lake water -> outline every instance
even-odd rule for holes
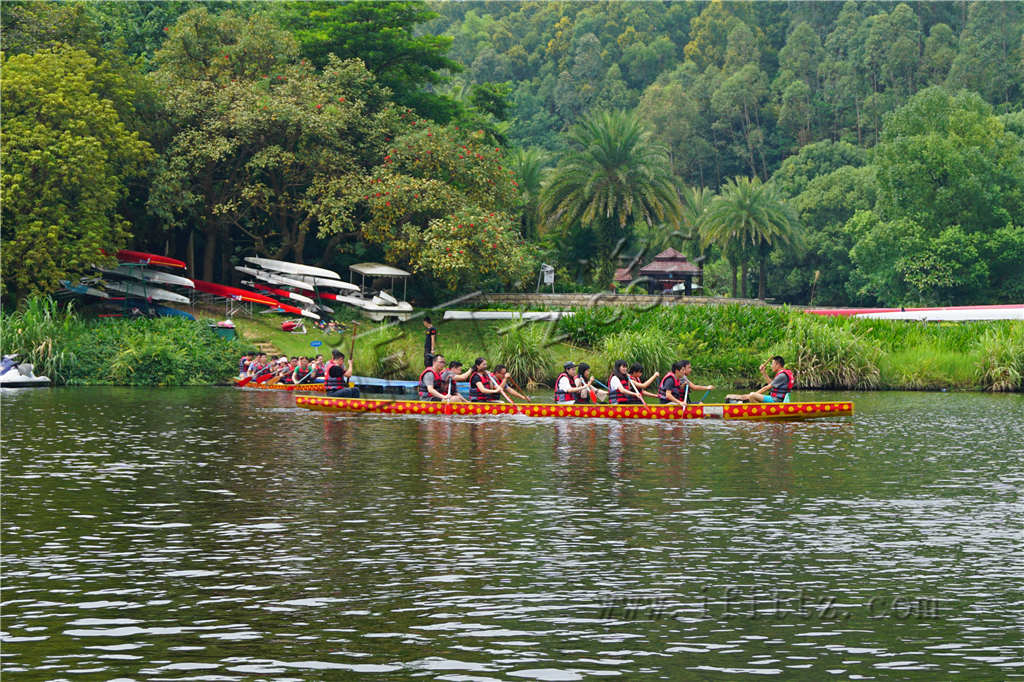
[[[1024,395],[892,393],[842,394],[857,401],[853,419],[799,423],[558,421],[521,418],[336,415],[299,410],[286,392],[203,389],[97,389],[9,390],[2,395],[2,672],[4,679],[370,679],[505,680],[802,678],[1001,679],[1024,675],[1024,508]]]

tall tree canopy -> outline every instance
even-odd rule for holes
[[[416,33],[417,26],[437,16],[422,0],[408,0],[389,2],[375,2],[358,0],[351,2],[296,2],[270,8],[271,14],[293,33],[299,42],[302,54],[317,66],[326,66],[330,53],[342,59],[360,58],[381,84],[391,90],[396,103],[413,109],[421,115],[440,122],[447,122],[457,115],[459,106],[451,99],[430,91],[428,86],[436,86],[444,80],[443,72],[458,72],[462,68],[459,63],[448,58],[446,53],[452,41],[451,37]]]
[[[593,113],[569,131],[571,147],[551,174],[550,180],[543,192],[541,206],[548,216],[547,227],[566,231],[578,225],[592,235],[597,268],[608,269],[607,259],[619,239],[627,234],[627,228],[634,222],[654,223],[666,222],[678,230],[681,218],[681,209],[666,150],[654,141],[640,118],[634,114],[613,111]],[[601,276],[612,274],[604,271]]]
[[[3,129],[2,213],[4,240],[2,252],[3,292],[17,296],[56,291],[61,280],[87,273],[92,264],[105,262],[104,250],[112,253],[126,243],[130,227],[118,211],[129,179],[142,175],[154,156],[150,146],[127,128],[117,110],[130,109],[133,95],[122,77],[80,49],[62,45],[4,58],[2,87]]]

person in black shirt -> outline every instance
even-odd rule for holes
[[[424,354],[424,367],[430,367],[432,366],[435,349],[437,330],[433,325],[429,316],[425,316],[423,320],[426,335],[425,339]]]

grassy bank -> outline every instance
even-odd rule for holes
[[[664,372],[676,358],[692,361],[696,380],[726,387],[756,386],[761,381],[757,366],[771,355],[780,354],[797,373],[799,388],[1024,391],[1024,322],[999,322],[940,324],[819,317],[786,308],[724,305],[663,307],[647,310],[609,307],[578,309],[575,315],[556,324],[456,321],[438,323],[437,349],[468,364],[478,355],[510,366],[518,383],[552,384],[566,358],[590,363],[602,381],[616,358],[640,361],[647,368]],[[355,347],[357,373],[413,380],[422,368],[423,323],[416,321],[392,327],[363,323]],[[247,341],[270,343],[287,355],[315,353],[309,341],[322,340],[321,352],[336,346],[348,354],[352,335],[290,334],[279,331],[279,319],[236,320]]]
[[[57,385],[207,385],[227,382],[236,375],[238,358],[245,348],[239,341],[228,342],[214,334],[205,323],[176,318],[138,319],[85,319],[70,309],[62,308],[50,299],[33,299],[21,310],[11,313],[0,313],[2,354],[18,353],[22,360],[35,364],[35,374],[49,376]]]

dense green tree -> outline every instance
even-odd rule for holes
[[[320,201],[326,212],[363,217],[355,223],[364,239],[380,246],[390,261],[409,265],[415,273],[431,278],[454,292],[481,286],[518,284],[535,271],[533,251],[523,242],[515,209],[519,201],[519,183],[505,163],[502,150],[488,145],[483,133],[460,130],[456,125],[434,126],[424,120],[412,120],[406,131],[395,138],[379,166],[367,177],[343,176],[325,183]],[[321,223],[321,231],[326,237],[346,225],[339,219],[331,224]]]
[[[356,58],[361,60],[382,85],[390,89],[397,103],[415,110],[421,115],[442,122],[449,121],[458,114],[458,107],[453,101],[428,89],[444,82],[444,72],[459,72],[463,66],[445,55],[452,42],[451,37],[418,33],[417,26],[437,16],[422,0],[405,0],[389,2],[375,2],[356,0],[351,2],[296,2],[272,6],[268,11],[295,35],[299,42],[302,54],[319,67],[326,66],[330,53],[342,60]]]
[[[767,294],[767,260],[773,246],[780,245],[796,248],[800,243],[798,218],[790,205],[780,197],[773,185],[763,183],[757,178],[736,177],[726,182],[719,196],[714,199],[702,216],[699,228],[704,246],[715,244],[727,254],[733,266],[733,296],[736,296],[735,281],[735,268],[745,249],[749,247],[756,253],[759,265],[758,297],[764,299]]]
[[[551,155],[543,149],[538,147],[532,147],[527,149],[516,149],[512,151],[509,161],[509,167],[519,181],[522,213],[521,230],[524,237],[535,239],[538,235],[540,196],[545,173],[550,169]]]
[[[947,85],[955,89],[964,88],[978,91],[988,102],[995,104],[1020,104],[1024,95],[1024,44],[1021,39],[1024,34],[1024,2],[974,2],[969,4],[967,24],[960,38],[959,48],[949,71]]]
[[[111,253],[124,246],[130,234],[129,225],[118,212],[129,179],[141,175],[154,156],[150,146],[127,128],[118,111],[130,108],[133,94],[121,76],[79,49],[63,45],[3,58],[2,105],[4,113],[2,191],[3,244],[2,248],[3,292],[15,297],[55,291],[63,279],[72,279],[89,271],[92,264],[106,261],[103,251]]]
[[[310,230],[338,220],[345,224],[347,216],[323,210],[317,199],[320,186],[341,174],[358,176],[374,165],[399,117],[360,61],[341,62],[332,56],[322,73],[299,61],[297,46],[290,36],[257,14],[244,18],[229,11],[215,16],[200,7],[182,16],[155,57],[157,68],[150,77],[166,96],[166,113],[177,129],[154,183],[149,207],[170,226],[198,230],[202,241],[202,278],[211,280],[218,269],[225,275],[236,248],[261,255],[303,261],[306,256],[305,242]],[[186,260],[195,262],[191,247]]]
[[[680,221],[680,208],[666,152],[663,147],[655,142],[639,117],[625,112],[594,112],[569,131],[570,150],[563,156],[542,192],[541,209],[549,216],[546,227],[566,231],[578,225],[591,233],[596,262],[591,265],[600,277],[609,276],[613,268],[609,258],[617,241],[627,235],[627,227],[634,222],[654,223],[665,222],[678,229]]]

